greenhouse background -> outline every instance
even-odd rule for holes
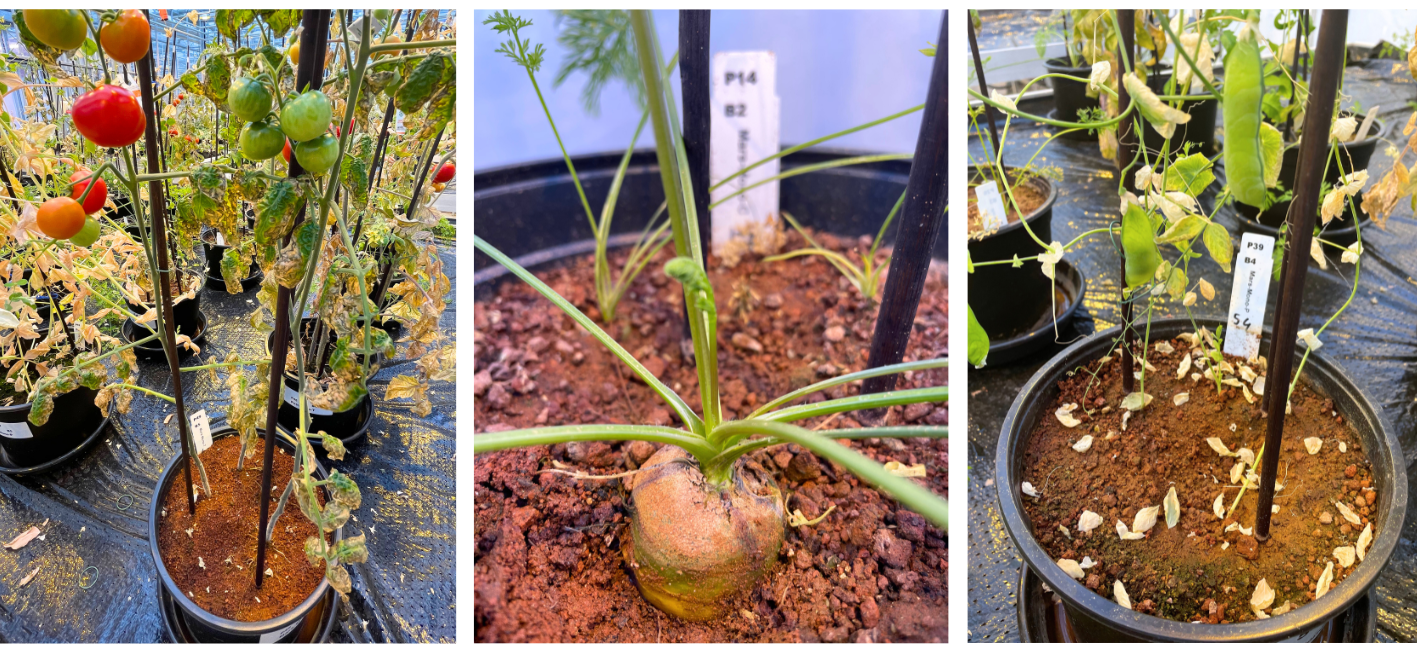
[[[918,50],[932,46],[938,35],[939,13],[932,11],[714,11],[709,52],[770,50],[778,54],[778,95],[781,99],[781,143],[794,144],[887,115],[917,104],[927,89],[931,60]],[[497,38],[475,38],[474,64],[480,87],[505,90],[477,93],[475,100],[475,164],[478,171],[515,163],[558,157],[561,152],[522,70],[497,52]],[[555,90],[551,83],[561,66],[567,50],[555,40],[559,32],[555,11],[527,11],[520,14],[534,23],[522,35],[546,46],[546,61],[538,78],[569,155],[622,150],[630,140],[640,113],[625,85],[612,81],[603,92],[599,115],[589,114],[581,104],[580,91],[586,75],[574,74]],[[896,152],[913,150],[920,123],[920,115],[913,115],[833,141],[831,146]],[[668,57],[677,47],[678,13],[658,10],[654,16],[662,50]],[[475,24],[480,25],[492,11],[474,11]],[[676,72],[667,82],[677,95],[680,81]],[[638,146],[651,146],[654,138],[647,133]]]

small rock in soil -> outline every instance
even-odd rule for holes
[[[614,460],[609,443],[601,441],[575,442],[567,443],[567,456],[575,462],[588,464],[594,467],[606,467],[614,464]]]
[[[528,506],[524,507],[514,508],[511,512],[512,522],[519,528],[525,532],[533,521],[540,516],[539,511],[533,507]]]
[[[667,368],[667,363],[662,357],[656,356],[651,356],[643,362],[644,367],[656,378],[662,378]],[[633,375],[635,380],[643,382],[638,374]]]
[[[926,521],[921,515],[902,509],[897,511],[897,531],[900,536],[908,540],[915,542],[923,542],[924,540]]]
[[[475,397],[481,397],[485,395],[487,391],[493,383],[490,373],[486,370],[478,371],[474,376],[474,381],[473,392]]]
[[[638,468],[657,450],[654,444],[647,441],[637,440],[629,443],[625,449],[625,453],[632,467]]]
[[[584,354],[581,352],[575,352],[571,359],[572,365],[579,365],[584,362]]]
[[[790,480],[800,482],[820,477],[822,473],[822,468],[815,456],[809,452],[802,452],[795,455],[788,464],[784,471],[786,477]]]
[[[828,643],[839,643],[846,640],[848,632],[846,626],[828,627],[823,627],[818,630],[821,640]]]
[[[558,339],[555,343],[554,346],[557,351],[563,354],[572,354],[575,352],[575,348],[569,343],[562,339]]]
[[[824,333],[825,338],[829,341],[836,342],[843,340],[845,333],[845,327],[838,325],[826,329]]]
[[[874,535],[874,549],[876,556],[884,560],[887,565],[897,568],[904,568],[909,561],[913,548],[911,542],[897,538],[891,530],[882,528],[876,531]]]
[[[772,293],[763,298],[762,306],[772,309],[782,308],[783,302],[782,296],[778,293]]]
[[[1237,553],[1248,560],[1254,561],[1258,559],[1258,544],[1252,536],[1248,535],[1241,535],[1235,546]]]
[[[1101,577],[1099,574],[1093,573],[1087,576],[1085,583],[1088,589],[1096,591],[1101,585]]]
[[[501,383],[495,383],[487,390],[486,404],[488,408],[500,410],[506,408],[510,403],[510,396],[508,392]]]
[[[926,423],[930,425],[939,426],[946,426],[948,423],[948,408],[941,406],[933,410],[926,418]]]
[[[757,353],[763,352],[764,348],[756,339],[742,332],[737,332],[731,338],[731,342],[738,348]]]
[[[603,382],[601,388],[601,393],[600,397],[602,402],[608,404],[614,401],[619,395],[619,389],[614,383],[608,382]]]
[[[1319,521],[1323,524],[1331,524],[1333,521],[1333,515],[1329,512],[1324,512],[1319,515]]]
[[[908,422],[916,422],[930,415],[934,408],[932,404],[928,403],[917,403],[908,405],[904,408],[903,415],[904,420]]]
[[[536,336],[527,341],[526,346],[527,350],[533,353],[539,353],[547,349],[549,345],[548,341],[544,337]]]
[[[880,614],[878,606],[873,598],[865,598],[860,606],[861,619],[863,627],[868,629],[876,627],[879,622]]]
[[[518,395],[524,395],[536,392],[538,386],[536,382],[524,375],[519,375],[507,383]]]
[[[791,462],[793,456],[792,453],[786,450],[776,452],[773,456],[773,459],[779,468],[785,470]]]
[[[834,364],[828,363],[824,363],[816,366],[816,373],[821,376],[826,377],[831,377],[835,376],[839,373],[839,369]]]
[[[651,410],[646,418],[646,422],[651,425],[660,426],[669,426],[672,422],[672,417],[667,409],[660,407]]]
[[[798,551],[793,560],[795,567],[799,570],[806,570],[812,567],[812,555],[804,550],[802,551]]]

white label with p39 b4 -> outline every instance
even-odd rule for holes
[[[1273,270],[1273,260],[1275,241],[1273,237],[1252,233],[1244,233],[1236,258],[1229,313],[1227,321],[1223,350],[1225,354],[1252,359],[1258,357],[1260,339],[1264,323],[1267,297]]]

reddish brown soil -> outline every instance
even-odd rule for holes
[[[1060,383],[1060,394],[1028,441],[1021,480],[1030,482],[1042,497],[1025,499],[1025,508],[1044,547],[1054,559],[1095,560],[1082,582],[1104,597],[1113,598],[1113,582],[1122,580],[1135,610],[1175,620],[1226,623],[1255,620],[1249,601],[1261,578],[1275,591],[1274,607],[1304,605],[1314,600],[1317,580],[1332,560],[1336,586],[1362,563],[1343,569],[1333,555],[1334,548],[1353,545],[1376,511],[1377,494],[1359,436],[1334,409],[1334,403],[1301,383],[1292,396],[1292,414],[1287,415],[1274,504],[1281,508],[1271,519],[1271,538],[1263,544],[1237,530],[1224,532],[1233,521],[1248,529],[1255,525],[1256,490],[1247,490],[1233,513],[1223,520],[1213,512],[1213,501],[1221,494],[1228,512],[1240,488],[1229,479],[1235,458],[1221,457],[1204,439],[1218,436],[1232,452],[1245,448],[1260,452],[1267,426],[1258,398],[1251,405],[1236,386],[1217,394],[1214,382],[1204,379],[1175,379],[1181,357],[1189,352],[1190,344],[1179,338],[1169,342],[1176,351],[1165,355],[1153,347],[1147,360],[1158,370],[1147,375],[1145,391],[1155,397],[1148,409],[1133,415],[1122,432],[1120,362],[1115,358],[1103,365],[1095,383],[1088,372],[1079,372]],[[1144,540],[1121,540],[1115,526],[1119,520],[1131,527],[1139,509],[1162,504],[1170,487],[1176,487],[1181,512],[1177,527],[1167,529],[1164,510]],[[1073,429],[1063,426],[1053,411],[1072,402],[1095,410],[1089,417],[1080,406],[1073,414],[1084,422]],[[1103,516],[1102,525],[1088,533],[1078,531],[1079,518],[1086,509]],[[1362,519],[1359,525],[1348,523],[1332,502],[1347,504]],[[1301,441],[1312,436],[1323,440],[1320,452],[1310,456]],[[1091,450],[1079,453],[1071,447],[1087,434],[1095,436]],[[1176,407],[1173,395],[1188,392],[1190,401]],[[1071,539],[1059,530],[1060,525],[1070,530]]]
[[[1013,196],[1025,215],[1030,214],[1047,200],[1047,194],[1035,183],[1029,182],[1013,186]],[[973,238],[985,235],[976,202],[974,186],[968,188],[968,235]],[[1008,223],[1014,223],[1020,220],[1018,211],[1013,206],[1004,196]]]
[[[491,453],[475,458],[475,639],[480,642],[835,641],[851,640],[941,642],[947,638],[947,552],[945,534],[836,466],[792,445],[768,448],[747,457],[771,472],[788,497],[787,508],[814,518],[835,504],[836,510],[814,527],[788,528],[778,563],[756,589],[733,605],[734,616],[701,625],[666,616],[641,598],[619,552],[628,510],[620,480],[588,481],[540,471],[557,461],[579,471],[606,475],[634,468],[657,448],[648,442],[557,445]],[[876,311],[826,262],[810,257],[766,265],[752,257],[729,271],[709,261],[720,317],[719,338],[725,417],[742,416],[773,397],[830,375],[864,369]],[[475,429],[480,432],[531,426],[584,423],[674,423],[669,410],[598,344],[531,289],[514,280],[503,284],[492,301],[475,304]],[[693,367],[680,367],[681,289],[661,274],[667,251],[636,280],[609,332],[697,410],[699,399]],[[907,439],[858,441],[851,446],[876,460],[926,465],[928,489],[947,496],[947,441]],[[941,273],[930,274],[906,360],[941,356],[947,352],[947,293]],[[594,314],[590,258],[538,275],[586,312]],[[890,408],[885,422],[945,425],[946,404]],[[900,388],[943,385],[947,372],[936,370],[901,378]],[[741,316],[731,303],[736,288],[748,287],[758,298]],[[840,251],[860,251],[870,244],[822,236],[818,242]],[[857,421],[843,414],[825,427],[857,427]],[[851,385],[812,400],[840,397],[859,391]],[[803,241],[793,232],[787,249],[800,247]],[[624,254],[612,254],[612,267],[618,271]],[[810,428],[823,425],[822,418],[801,423]]]
[[[304,555],[305,540],[317,534],[314,524],[304,517],[293,497],[277,524],[273,539],[267,550],[266,565],[273,575],[268,575],[259,589],[255,587],[257,532],[259,518],[260,460],[246,462],[244,470],[236,470],[240,446],[236,435],[216,439],[211,447],[201,454],[212,491],[211,499],[202,492],[197,502],[195,520],[188,513],[181,489],[171,489],[163,497],[164,512],[159,521],[158,542],[165,566],[178,586],[204,610],[237,621],[265,621],[290,611],[306,599],[323,580],[323,564],[314,567]],[[292,471],[293,458],[280,448],[274,456],[271,512]],[[194,466],[193,480],[201,486]],[[173,486],[182,482],[180,474]]]

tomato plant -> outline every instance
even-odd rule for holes
[[[327,133],[317,138],[301,142],[295,146],[294,151],[296,158],[307,172],[316,175],[323,174],[333,166],[339,154],[339,140]]]
[[[93,214],[102,209],[107,199],[108,192],[106,182],[101,177],[92,181],[94,187],[82,204],[85,214]],[[80,170],[71,175],[70,180],[74,184],[71,190],[70,197],[78,201],[90,183],[90,177],[93,173],[88,170]]]
[[[44,44],[65,51],[74,50],[82,45],[86,37],[86,21],[79,10],[49,9],[26,9],[22,10],[25,23],[31,33]]]
[[[439,168],[434,178],[434,182],[439,183],[447,183],[455,176],[455,165],[452,163],[446,163]]]
[[[252,122],[263,119],[270,114],[273,101],[273,97],[269,89],[259,80],[244,76],[238,78],[233,82],[228,91],[227,100],[232,112],[243,121]]]
[[[285,137],[278,128],[263,121],[249,123],[240,136],[240,143],[242,155],[253,160],[265,160],[271,158],[284,150],[288,153]]]
[[[139,100],[130,90],[114,85],[103,85],[85,94],[74,103],[72,115],[75,126],[82,135],[99,146],[108,148],[123,147],[135,142],[143,136],[146,122]]]
[[[76,201],[69,197],[55,197],[46,201],[40,206],[36,218],[36,224],[43,233],[53,239],[67,239],[78,233],[83,226],[86,218],[82,206]]]
[[[134,9],[120,11],[117,18],[102,27],[99,34],[104,51],[113,59],[121,63],[135,63],[144,57],[149,50],[151,41],[151,30],[149,22],[143,12]]]

